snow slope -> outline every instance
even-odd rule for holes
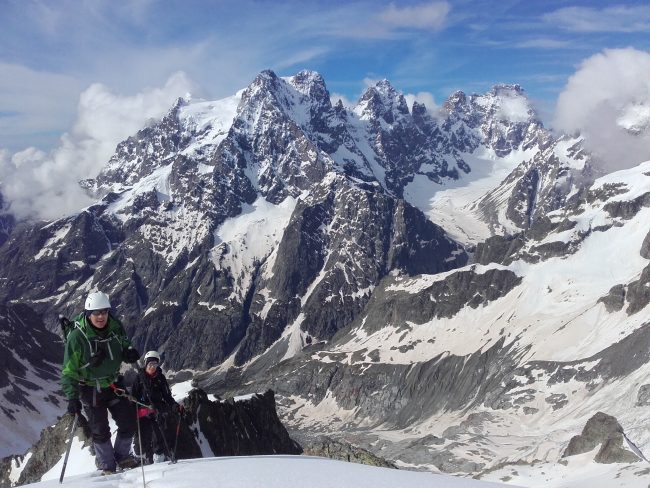
[[[147,488],[194,488],[198,486],[218,486],[222,488],[283,488],[287,487],[334,488],[355,488],[361,486],[371,486],[375,488],[485,488],[503,486],[503,484],[456,478],[449,476],[368,466],[314,457],[277,455],[271,456],[231,457],[182,460],[173,466],[167,463],[151,465],[144,468],[144,477]],[[143,469],[135,469],[102,478],[94,471],[94,465],[88,464],[89,458],[72,455],[63,484],[72,488],[86,488],[99,482],[103,488],[137,488],[143,486]],[[42,482],[23,486],[39,487],[60,486],[58,480],[62,463],[44,475]]]

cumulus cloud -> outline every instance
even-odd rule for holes
[[[108,87],[94,83],[81,94],[77,109],[77,118],[72,129],[61,137],[59,145],[48,154],[33,147],[11,154],[7,150],[0,152],[0,190],[10,206],[9,210],[19,218],[53,219],[79,210],[92,202],[77,184],[81,179],[95,177],[113,153],[117,144],[146,125],[149,120],[159,118],[167,112],[179,96],[184,96],[195,87],[183,72],[171,76],[162,88],[151,88],[132,96],[123,96],[112,93]]]
[[[588,148],[601,159],[608,170],[630,167],[650,159],[650,52],[628,48],[606,50],[583,61],[576,73],[570,77],[566,86],[558,98],[553,126],[559,130],[570,133],[580,132],[584,137]]]
[[[443,27],[450,9],[449,2],[432,2],[419,5],[400,8],[393,4],[379,14],[379,18],[385,23],[392,26],[400,28],[409,28],[428,29],[436,31]]]

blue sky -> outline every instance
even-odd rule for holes
[[[260,71],[268,68],[285,77],[305,68],[321,72],[331,93],[353,103],[370,83],[386,77],[402,93],[416,97],[433,109],[456,90],[481,94],[497,83],[518,83],[525,89],[547,126],[557,123],[564,130],[582,130],[571,118],[570,102],[558,118],[555,102],[594,92],[630,90],[617,104],[632,102],[650,105],[650,82],[636,86],[635,79],[650,80],[650,5],[634,0],[624,2],[533,0],[336,1],[282,0],[0,0],[0,183],[11,181],[2,166],[25,173],[29,166],[44,185],[50,185],[57,170],[64,175],[73,161],[80,177],[92,177],[111,154],[117,142],[136,131],[150,117],[160,117],[177,97],[189,92],[196,97],[219,100],[248,85]],[[583,101],[593,108],[602,103],[602,97]],[[591,120],[590,111],[582,110],[582,123]],[[592,90],[599,83],[607,86]]]

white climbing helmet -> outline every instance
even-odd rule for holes
[[[156,351],[151,350],[147,352],[144,357],[144,360],[145,366],[148,362],[153,361],[160,362],[160,354]]]
[[[109,297],[106,293],[100,292],[98,291],[89,293],[86,299],[85,304],[85,309],[90,311],[95,310],[100,310],[107,309],[111,308]]]

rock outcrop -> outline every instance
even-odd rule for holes
[[[615,418],[602,412],[598,412],[587,422],[581,434],[573,437],[570,441],[562,457],[567,457],[592,451],[600,444],[600,448],[594,458],[594,462],[607,464],[610,463],[630,463],[639,461],[636,455],[629,451],[623,448],[623,430],[621,426]]]

